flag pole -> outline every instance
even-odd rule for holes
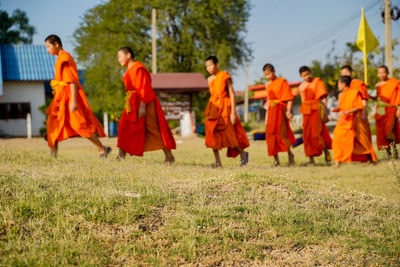
[[[356,43],[357,47],[363,52],[364,74],[364,83],[368,85],[368,72],[367,65],[368,61],[367,57],[368,53],[374,50],[379,44],[379,42],[374,35],[367,22],[365,16],[364,9],[362,6],[361,11],[361,18],[360,23],[359,30]]]
[[[368,76],[367,71],[367,52],[366,41],[364,41],[364,49],[363,54],[364,70],[364,82],[367,86],[368,83],[368,79],[367,81]],[[362,17],[365,19],[364,7],[362,7]],[[364,22],[365,24],[365,21]]]
[[[368,80],[367,65],[367,53],[365,52],[363,53],[364,69],[364,82],[367,86],[368,84]]]

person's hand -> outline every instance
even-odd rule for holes
[[[139,108],[138,113],[138,117],[140,118],[146,115],[146,107],[145,103],[141,102]]]
[[[331,112],[338,112],[341,110],[338,108],[331,108]]]
[[[362,112],[361,118],[364,120],[366,120],[368,117],[366,108],[364,108]]]
[[[76,100],[74,101],[72,100],[70,104],[70,110],[71,112],[75,112],[78,108],[77,101]]]
[[[398,108],[396,112],[396,117],[399,118],[400,118],[400,108]]]
[[[291,120],[293,117],[292,113],[289,111],[287,111],[286,114],[286,118],[289,120]]]
[[[339,111],[338,113],[338,117],[342,117],[343,116],[347,114],[343,111]]]
[[[232,124],[235,124],[237,122],[237,118],[235,113],[231,113],[230,118]]]
[[[375,87],[378,88],[384,84],[384,83],[385,82],[381,81],[377,83],[376,83]]]

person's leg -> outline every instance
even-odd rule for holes
[[[386,148],[387,158],[390,159],[392,158],[391,147],[392,146],[387,146]]]
[[[294,165],[294,155],[291,151],[289,147],[288,150],[288,158],[290,167],[292,165]]]
[[[98,133],[94,133],[91,137],[88,138],[97,148],[100,153],[100,156],[108,157],[106,156],[111,152],[111,148],[109,147],[104,146],[101,142],[97,134]]]
[[[325,159],[326,163],[330,163],[332,159],[331,160],[331,156],[328,149],[326,148],[324,149]]]
[[[163,151],[165,155],[165,159],[164,163],[170,163],[170,164],[175,162],[175,158],[174,157],[171,150],[168,150],[164,148]]]
[[[50,148],[50,152],[51,156],[55,158],[57,157],[58,149],[58,141],[57,142],[56,140],[54,149],[52,148]]]
[[[220,160],[219,150],[213,150],[214,155],[216,163],[215,161],[215,167],[222,167],[221,158]]]
[[[121,148],[119,148],[119,153],[117,159],[120,160],[124,160],[126,156],[126,152]]]
[[[310,165],[314,165],[315,163],[314,156],[310,156],[309,159],[308,165],[309,164]]]
[[[390,157],[391,155],[390,159],[392,158],[397,160],[398,158],[398,151],[396,146],[396,142],[394,141],[393,140],[390,144],[389,148],[388,149],[390,152]]]
[[[280,166],[280,162],[278,154],[274,155],[274,162],[273,166],[275,167]]]
[[[239,146],[235,147],[236,150],[238,150],[240,157],[241,165],[243,166],[247,164],[246,159],[246,152]]]
[[[339,168],[340,166],[340,162],[337,160],[334,161],[334,166],[335,168]]]
[[[101,142],[96,133],[95,133],[90,137],[88,138],[89,140],[90,141],[95,145],[100,153],[101,154],[105,153],[106,152],[106,148]]]

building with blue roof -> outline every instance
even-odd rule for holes
[[[46,103],[46,89],[49,93],[49,81],[54,77],[54,65],[56,57],[49,55],[44,45],[0,45],[0,109],[0,136],[26,136],[27,130],[26,118],[28,113],[31,113],[32,129],[32,135],[40,135],[40,128],[44,126],[45,116],[38,108]]]

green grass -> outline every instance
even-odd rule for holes
[[[115,161],[116,151],[105,161],[99,160],[95,150],[88,141],[81,139],[68,140],[60,144],[59,158],[55,160],[49,157],[46,143],[40,139],[27,140],[21,139],[0,140],[0,266],[30,266],[99,265],[160,266],[184,264],[193,265],[267,265],[400,266],[400,185],[393,173],[391,163],[383,160],[374,165],[360,164],[345,165],[337,170],[323,165],[323,159],[319,157],[317,167],[289,167],[271,168],[272,159],[267,157],[266,144],[262,141],[252,142],[250,149],[250,164],[244,168],[238,167],[240,160],[223,157],[224,169],[213,169],[209,167],[213,160],[211,150],[205,148],[203,138],[180,139],[175,155],[177,162],[172,166],[163,166],[163,152],[148,152],[143,158],[129,157],[123,162]],[[294,149],[297,164],[306,161],[302,146]],[[115,148],[116,139],[103,140]],[[282,153],[281,162],[286,163],[288,157]]]

